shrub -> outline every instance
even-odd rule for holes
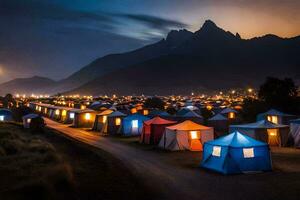
[[[0,139],[0,144],[5,151],[7,155],[12,155],[20,153],[24,148],[24,142],[20,140],[16,139],[2,139],[1,141]]]

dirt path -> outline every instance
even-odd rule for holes
[[[178,167],[178,165],[173,165],[165,161],[160,154],[150,151],[146,151],[115,141],[111,138],[98,136],[90,132],[78,129],[71,128],[66,125],[61,124],[45,118],[48,127],[55,129],[74,139],[104,150],[108,152],[125,163],[130,169],[140,177],[144,178],[144,180],[148,185],[153,186],[162,194],[164,199],[188,199],[190,200],[197,199],[265,199],[263,200],[283,198],[288,199],[297,199],[300,194],[298,188],[300,185],[300,173],[289,173],[289,174],[277,172],[266,173],[250,175],[224,176],[199,169]]]

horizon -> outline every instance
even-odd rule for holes
[[[36,76],[49,78],[57,81],[64,79],[98,58],[114,53],[128,52],[158,41],[166,37],[170,30],[186,29],[192,32],[198,31],[206,19],[212,20],[219,27],[234,34],[238,32],[242,39],[247,39],[271,34],[286,38],[292,38],[300,35],[300,15],[297,11],[300,6],[300,2],[294,1],[283,2],[277,1],[262,1],[258,0],[249,2],[219,1],[187,1],[184,5],[180,2],[164,1],[145,1],[137,3],[130,1],[101,1],[91,1],[87,3],[77,0],[71,4],[67,1],[46,1],[40,2],[33,0],[23,2],[3,0],[0,4],[0,25],[5,28],[0,35],[0,44],[1,42],[0,55],[2,59],[0,63],[0,83],[19,78],[26,78]],[[278,17],[274,17],[273,11],[278,12]],[[254,17],[251,21],[248,16]],[[130,26],[132,31],[127,31]]]

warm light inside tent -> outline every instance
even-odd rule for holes
[[[132,108],[131,111],[132,114],[137,113],[137,109],[136,108]]]
[[[230,119],[234,119],[235,117],[235,113],[233,112],[229,112],[228,115],[229,120]]]
[[[39,109],[39,113],[40,111],[41,113],[42,107],[39,107],[38,111]]]
[[[118,126],[121,125],[121,118],[116,118],[115,120],[115,124]]]
[[[198,132],[196,131],[190,131],[190,135],[191,139],[199,139],[198,136]]]
[[[272,145],[277,145],[275,146],[279,145],[278,133],[278,129],[267,129],[268,137],[268,144],[274,146]]]
[[[254,156],[254,149],[252,148],[243,148],[243,152],[244,158],[253,158]]]
[[[104,124],[107,120],[107,116],[103,116],[102,121]]]
[[[75,113],[70,113],[70,119],[74,119],[75,115]]]
[[[62,116],[66,116],[67,115],[67,111],[65,110],[62,111]]]
[[[27,119],[27,123],[30,124],[31,123],[31,119]]]
[[[211,105],[207,105],[206,108],[208,110],[212,110],[213,107]]]
[[[143,113],[143,115],[148,115],[149,114],[149,110],[144,110]]]
[[[61,112],[57,109],[55,112],[56,115],[59,115],[60,113]]]
[[[268,129],[267,132],[268,130],[268,135],[271,136],[277,136],[277,129]]]
[[[273,123],[278,124],[278,116],[267,116],[267,120]]]
[[[85,115],[85,119],[88,120],[92,119],[91,118],[91,114],[90,113],[86,113]]]
[[[47,108],[44,108],[44,113],[47,114]]]
[[[4,121],[4,116],[0,116],[0,121]]]
[[[84,110],[85,108],[86,110],[86,106],[85,105],[81,105],[80,109]]]
[[[138,128],[138,120],[132,120],[132,128]]]
[[[212,155],[218,157],[222,156],[221,155],[221,147],[219,146],[214,146],[213,149]]]

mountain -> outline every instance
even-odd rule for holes
[[[157,54],[153,57],[101,75],[89,82],[75,89],[68,92],[69,93],[91,94],[95,95],[104,94],[147,94],[151,95],[156,94],[189,94],[191,91],[198,92],[223,89],[235,87],[256,86],[262,83],[267,76],[286,77],[297,78],[300,73],[300,57],[298,56],[300,52],[300,37],[288,38],[283,38],[273,35],[267,35],[246,40],[241,38],[238,33],[235,35],[218,27],[214,22],[207,20],[199,30],[194,33],[189,32],[185,30],[179,31],[171,31],[165,40],[159,41],[162,43],[168,43],[163,54]]]
[[[171,31],[166,40],[162,40],[154,44],[148,45],[139,49],[130,52],[119,54],[113,54],[102,57],[94,61],[85,67],[71,75],[71,76],[64,80],[60,81],[56,90],[61,91],[77,87],[94,79],[115,71],[144,61],[164,55],[168,54],[171,50],[175,46],[183,42],[193,34],[193,33],[186,30],[181,30],[179,31]]]
[[[200,92],[248,86],[257,86],[262,83],[267,76],[284,77],[290,77],[299,82],[300,72],[300,36],[292,38],[281,38],[275,35],[269,34],[261,37],[257,37],[250,39],[242,39],[238,33],[234,34],[219,27],[213,21],[207,20],[199,30],[193,33],[187,30],[170,31],[166,38],[155,43],[136,50],[120,54],[113,54],[102,57],[89,64],[65,79],[57,82],[52,81],[48,79],[49,83],[43,84],[44,80],[41,80],[41,84],[33,78],[29,79],[25,79],[26,84],[22,83],[23,79],[19,79],[0,85],[0,91],[4,89],[10,92],[24,90],[23,91],[48,93],[53,94],[60,92],[67,91],[66,94],[73,94],[77,93],[90,95],[111,94],[115,93],[120,95],[143,94],[151,95],[158,94],[189,94],[191,91]]]
[[[26,94],[28,95],[33,93],[38,94],[45,94],[49,89],[56,86],[57,82],[54,81],[48,78],[36,76],[29,78],[19,78],[0,84],[0,95],[4,95],[8,93],[15,94]]]

